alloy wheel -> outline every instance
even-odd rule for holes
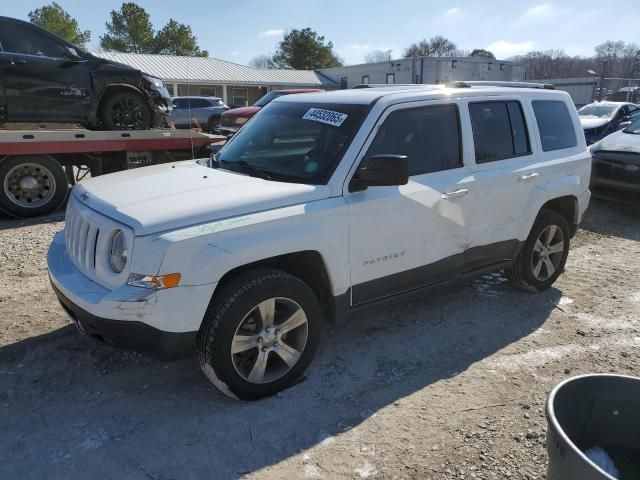
[[[113,123],[118,129],[125,130],[139,130],[145,128],[145,113],[142,109],[146,108],[140,102],[130,98],[123,98],[113,104],[111,111],[111,116]]]
[[[251,383],[260,384],[272,382],[289,372],[297,363],[305,348],[308,336],[308,322],[306,314],[300,305],[291,299],[280,297],[266,299],[250,310],[240,323],[234,335],[231,345],[231,355],[233,364],[236,371],[243,379]]]
[[[532,271],[535,278],[540,281],[546,281],[556,273],[562,260],[563,255],[565,248],[565,240],[561,228],[555,225],[548,225],[541,233],[535,243],[533,248],[532,263]]]

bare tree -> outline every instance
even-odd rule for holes
[[[451,57],[456,56],[458,52],[456,44],[441,35],[436,35],[428,40],[424,39],[416,43],[410,45],[405,52],[403,57],[407,58],[418,56]]]
[[[607,41],[595,47],[596,57],[600,66],[603,76],[627,78],[631,78],[640,73],[640,47],[635,43],[626,44],[622,41]]]
[[[263,55],[259,55],[253,58],[249,62],[249,66],[254,68],[265,69],[270,69],[277,68],[272,60],[272,56],[264,54]]]
[[[391,56],[392,50],[381,50],[373,50],[368,52],[364,54],[364,63],[375,63],[389,61],[391,60]]]

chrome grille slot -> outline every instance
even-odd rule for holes
[[[85,251],[85,267],[88,269],[95,269],[95,257],[96,253],[95,251],[99,230],[96,226],[91,225],[87,232],[87,235]]]
[[[65,239],[68,254],[77,268],[83,272],[94,274],[96,266],[96,248],[100,231],[99,227],[88,218],[81,214],[74,202],[70,201],[66,214]]]

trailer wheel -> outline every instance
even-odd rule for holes
[[[0,209],[11,216],[18,217],[32,217],[47,214],[59,207],[66,198],[69,188],[66,174],[63,168],[54,158],[44,155],[26,155],[24,156],[10,156],[0,160]]]

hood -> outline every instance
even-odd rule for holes
[[[187,161],[135,169],[97,177],[83,182],[74,188],[73,193],[79,200],[94,210],[133,228],[136,235],[144,235],[217,220],[328,198],[330,189],[326,186],[320,186],[270,181],[224,170],[205,167],[193,161]]]
[[[609,123],[610,119],[605,118],[601,118],[589,116],[581,116],[580,119],[583,129],[589,129],[601,127]]]
[[[640,154],[640,135],[627,133],[621,131],[617,131],[607,136],[592,146],[591,150],[595,152],[602,150],[607,151],[630,152]]]
[[[253,106],[244,107],[236,108],[228,110],[223,114],[226,116],[234,116],[251,117],[257,113],[260,109],[260,107]]]

